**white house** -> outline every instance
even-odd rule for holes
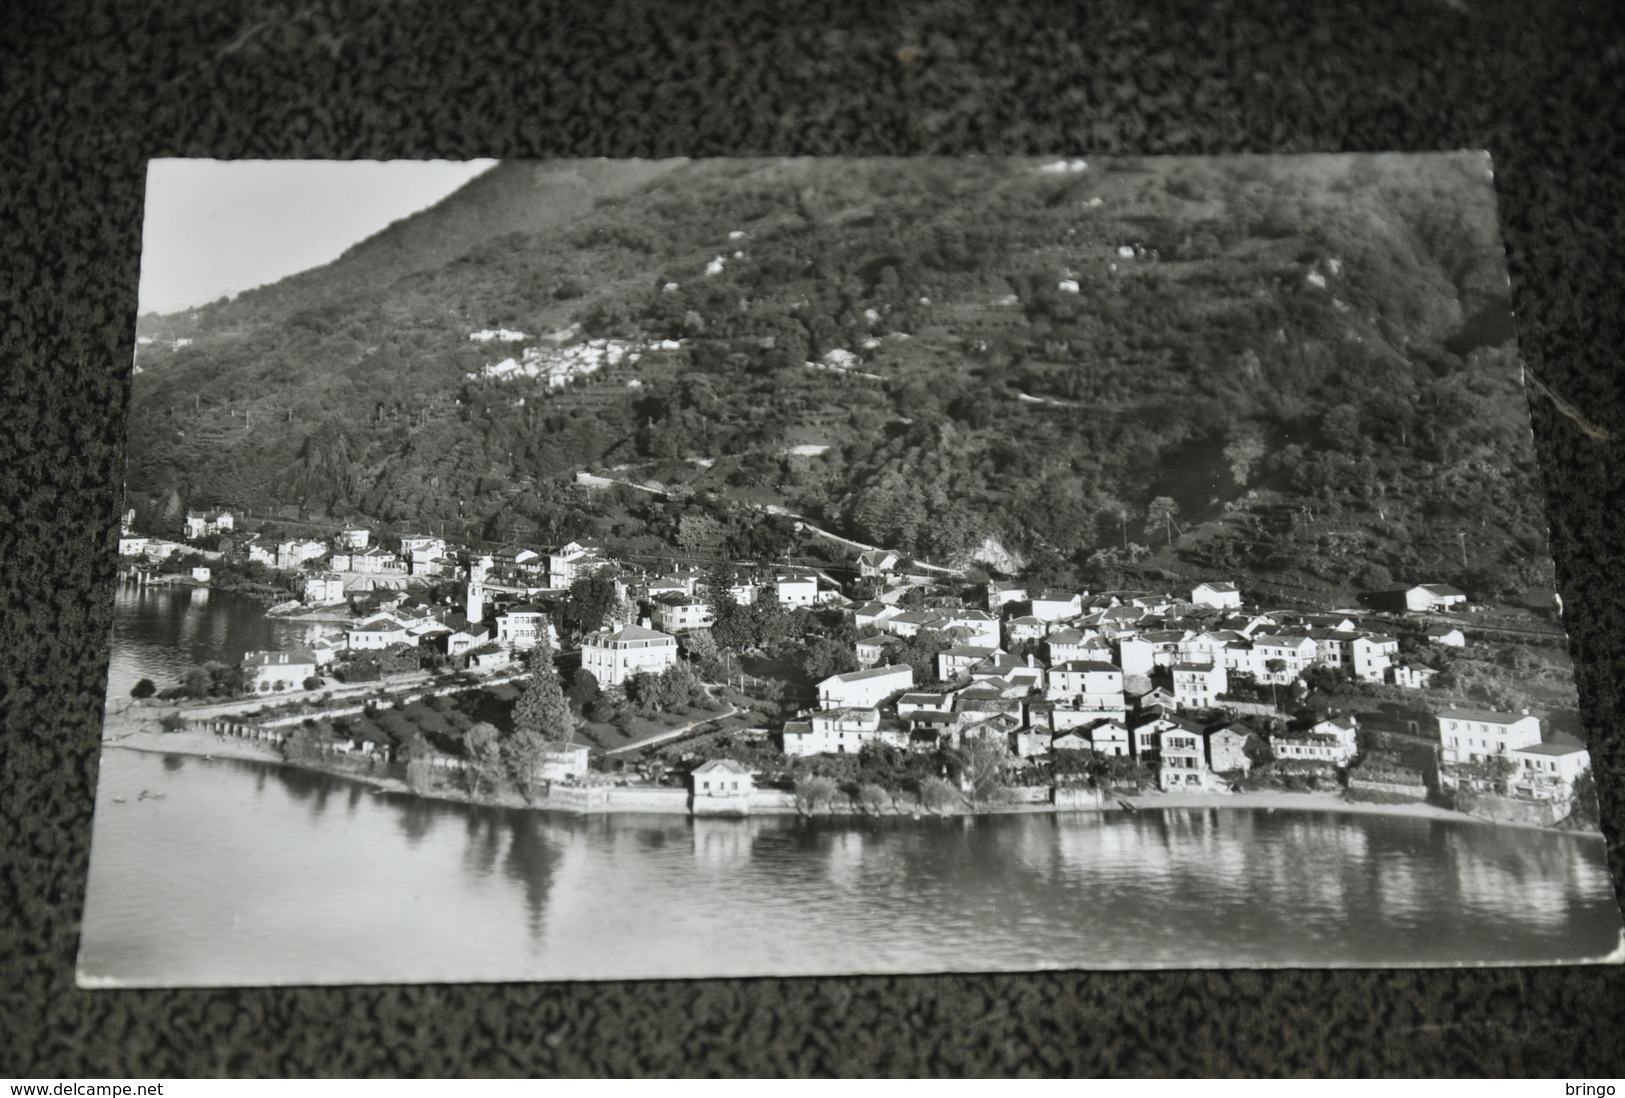
[[[1354,637],[1349,643],[1350,657],[1350,669],[1357,680],[1365,682],[1381,683],[1386,681],[1395,656],[1398,651],[1398,642],[1395,638],[1381,634],[1368,634]]]
[[[340,530],[334,537],[334,546],[349,550],[361,550],[369,547],[371,535],[370,529],[363,527]]]
[[[1049,669],[1046,698],[1059,703],[1076,712],[1093,713],[1099,716],[1121,721],[1126,716],[1123,671],[1115,665],[1104,661],[1076,660],[1054,665]]]
[[[1252,666],[1250,670],[1261,683],[1287,684],[1294,680],[1317,658],[1318,650],[1317,642],[1307,635],[1266,634],[1260,632],[1252,638]],[[1281,670],[1272,670],[1269,664],[1280,660]]]
[[[619,686],[637,672],[659,673],[674,665],[677,659],[677,640],[668,634],[635,626],[626,626],[618,629],[604,629],[583,638],[581,652],[583,669],[590,671],[602,686]]]
[[[347,646],[352,650],[379,650],[407,642],[409,634],[407,625],[390,615],[376,615],[349,629],[346,634]]]
[[[1268,738],[1272,752],[1278,760],[1322,763],[1334,766],[1346,766],[1356,753],[1334,737],[1301,732],[1293,733],[1271,733]]]
[[[1193,587],[1190,600],[1193,605],[1223,609],[1239,609],[1241,605],[1241,593],[1235,584],[1227,582],[1204,582]]]
[[[144,556],[149,539],[143,536],[121,536],[118,540],[118,554],[122,557]]]
[[[1339,715],[1323,719],[1311,726],[1310,734],[1321,736],[1328,736],[1336,740],[1346,751],[1350,759],[1357,753],[1357,718],[1349,715]]]
[[[901,562],[900,556],[894,552],[882,550],[875,550],[862,553],[858,559],[861,578],[881,578],[895,570]]]
[[[1576,744],[1538,743],[1512,750],[1511,758],[1518,768],[1510,784],[1512,795],[1545,800],[1568,800],[1572,795],[1573,781],[1591,764],[1587,748]]]
[[[1411,659],[1404,659],[1392,665],[1389,670],[1393,685],[1413,689],[1425,689],[1436,674],[1437,670],[1417,660]]]
[[[345,638],[341,634],[333,636],[320,636],[310,642],[310,650],[318,667],[325,665],[333,660],[346,648]]]
[[[914,685],[912,668],[907,665],[886,665],[875,668],[831,676],[818,683],[819,704],[825,708],[862,707],[875,707],[891,696],[911,689]]]
[[[791,575],[775,577],[775,590],[777,599],[781,605],[789,607],[805,607],[814,605],[818,598],[817,578],[810,576]]]
[[[1519,713],[1451,707],[1437,716],[1443,761],[1448,763],[1467,762],[1480,762],[1494,756],[1505,756],[1518,749],[1541,743],[1540,721],[1525,710]]]
[[[227,531],[234,530],[234,515],[228,511],[222,510],[211,512],[196,512],[188,511],[185,517],[185,539],[193,540]]]
[[[1175,727],[1162,731],[1158,744],[1159,760],[1158,776],[1160,788],[1164,790],[1199,789],[1209,784],[1209,772],[1206,761],[1203,734],[1184,727]]]
[[[853,609],[854,627],[860,631],[900,615],[904,612],[900,607],[879,602],[870,602]]]
[[[1426,627],[1423,634],[1425,640],[1429,643],[1458,648],[1466,647],[1465,633],[1459,627],[1448,624],[1433,624]]]
[[[495,616],[495,641],[519,649],[535,648],[545,629],[549,644],[553,651],[558,651],[560,642],[556,627],[552,625],[548,614],[539,607],[532,605],[520,605],[511,607]]]
[[[713,759],[702,764],[692,772],[691,777],[694,806],[697,810],[708,807],[726,807],[740,812],[747,806],[754,791],[754,776],[748,767],[732,759]]]
[[[537,777],[543,781],[560,782],[578,779],[589,771],[590,751],[587,746],[570,743],[549,745],[542,754],[536,769]]]
[[[1228,691],[1228,674],[1222,663],[1204,663],[1180,662],[1172,665],[1173,689],[1176,708],[1209,708],[1217,704],[1219,695]]]
[[[964,643],[995,648],[1000,644],[1000,623],[998,617],[986,611],[971,609],[951,609],[941,611],[940,624],[933,627],[945,631],[958,629],[964,631]]]
[[[255,651],[245,653],[242,664],[245,675],[245,688],[251,692],[262,693],[304,689],[304,680],[316,676],[318,666],[315,655],[307,649],[272,651]]]
[[[328,553],[328,547],[324,542],[313,539],[289,539],[278,544],[276,552],[276,567],[283,570],[294,570],[307,561],[320,559]]]
[[[652,623],[659,630],[674,634],[710,627],[713,623],[712,609],[707,602],[694,596],[673,592],[659,595],[652,603]]]
[[[783,750],[786,755],[799,756],[823,754],[856,753],[865,743],[881,739],[881,719],[878,709],[861,706],[840,706],[813,713],[808,719],[787,722],[783,731]]]
[[[997,613],[1008,603],[1026,601],[1029,597],[1026,583],[1017,581],[991,581],[987,586],[987,610]]]
[[[1045,592],[1032,598],[1030,602],[1030,615],[1046,622],[1066,620],[1079,616],[1082,612],[1082,596],[1076,593],[1052,592]]]
[[[345,596],[344,582],[338,575],[331,573],[316,573],[304,577],[303,599],[307,604],[326,605],[342,602]]]
[[[405,572],[405,566],[395,553],[374,547],[363,550],[352,552],[350,556],[350,570],[361,574],[383,574]]]
[[[548,583],[550,588],[559,589],[568,587],[577,579],[594,573],[610,563],[598,547],[585,545],[576,541],[572,541],[549,554],[548,563]]]
[[[1422,584],[1411,587],[1403,593],[1407,610],[1414,611],[1446,611],[1466,605],[1467,597],[1465,593],[1454,587],[1442,584]]]
[[[1118,720],[1110,720],[1089,727],[1086,732],[1091,747],[1097,754],[1122,757],[1130,755],[1130,733],[1126,726]]]
[[[1003,649],[975,644],[964,644],[945,649],[937,654],[938,678],[945,682],[960,677],[968,677],[971,668],[994,655],[1003,654]]]

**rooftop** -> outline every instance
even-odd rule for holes
[[[1544,756],[1565,756],[1583,752],[1587,750],[1584,746],[1573,744],[1564,744],[1545,742],[1516,749],[1520,753]]]
[[[1511,713],[1488,710],[1452,707],[1436,714],[1439,719],[1454,719],[1467,720],[1490,724],[1512,725],[1528,719],[1534,719],[1527,713]]]
[[[906,673],[912,675],[912,668],[907,665],[885,665],[875,668],[835,675],[822,681],[827,682],[834,681],[844,683],[850,683],[889,676],[900,673]],[[655,634],[661,636],[664,634]]]

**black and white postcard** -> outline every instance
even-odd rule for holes
[[[1619,962],[1622,936],[1554,579],[1488,156],[1466,153],[1168,159],[764,159],[446,164],[155,161],[150,169],[112,656],[78,981],[87,988],[1201,967],[1457,966]]]

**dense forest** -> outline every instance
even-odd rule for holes
[[[1111,580],[1156,561],[1374,588],[1402,579],[1454,580],[1489,598],[1545,584],[1549,565],[1487,160],[1473,154],[1045,162],[1034,160],[787,160],[598,164],[564,202],[566,164],[507,164],[323,269],[180,316],[143,319],[131,424],[128,490],[150,525],[173,520],[178,506],[229,505],[287,517],[362,518],[397,527],[440,523],[489,539],[659,535],[678,545],[678,513],[706,513],[748,543],[743,507],[775,504],[853,537],[937,561],[1018,560],[1049,576]],[[666,347],[552,390],[540,381],[478,378],[522,345],[471,342],[470,332],[501,327],[526,332],[525,346],[546,348],[597,339]],[[580,469],[670,489],[671,499],[579,488]]]

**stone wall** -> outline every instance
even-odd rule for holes
[[[1102,789],[1085,786],[1068,786],[1056,785],[1050,792],[1051,801],[1057,809],[1086,810],[1098,810],[1107,807],[1107,795]]]
[[[1362,778],[1351,773],[1348,782],[1348,790],[1384,793],[1413,798],[1420,801],[1426,799],[1428,792],[1426,785],[1382,781]]]
[[[1483,793],[1460,796],[1458,809],[1472,815],[1502,823],[1542,826],[1549,826],[1568,816],[1570,809],[1569,802],[1534,801]]]

